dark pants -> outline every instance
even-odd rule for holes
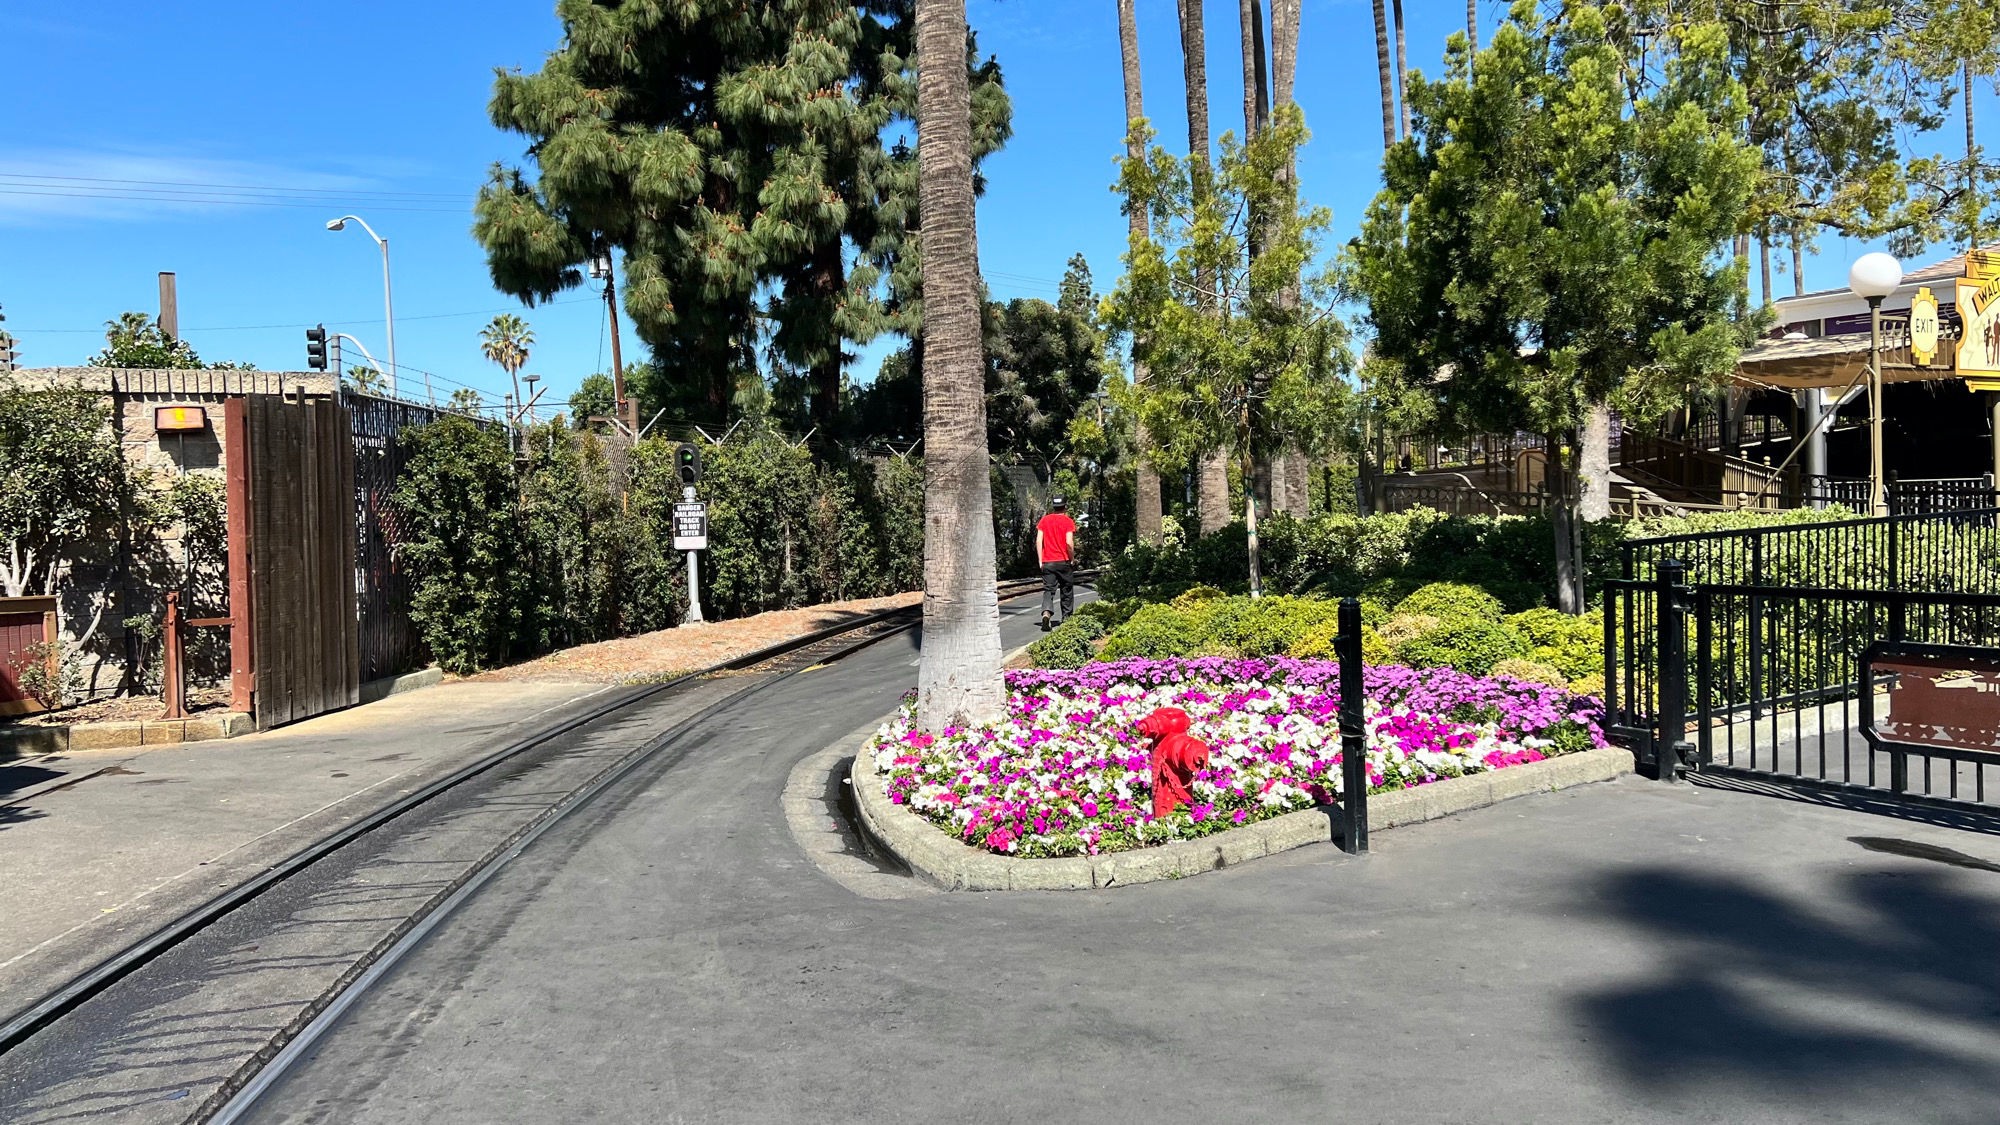
[[[1061,620],[1067,619],[1072,613],[1074,605],[1074,563],[1069,561],[1044,562],[1042,568],[1043,588],[1042,611],[1044,616],[1050,615],[1055,602],[1058,589],[1060,593]]]

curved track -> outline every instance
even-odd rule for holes
[[[432,892],[347,967],[196,1105],[175,1106],[175,1113],[142,1115],[156,1120],[232,1120],[364,991],[502,867],[554,825],[641,765],[669,752],[708,717],[791,678],[918,627],[919,613],[911,608],[879,612],[803,636],[662,684],[632,688],[509,744],[401,798],[217,896],[74,978],[0,1025],[0,1109],[27,1107],[50,1089],[46,1081],[25,1077],[43,1040],[121,1038],[115,1018],[105,1027],[93,1008],[116,1009],[121,989],[147,997],[146,975],[171,976],[177,967],[157,968],[176,958],[189,959],[205,941],[239,940],[271,903],[339,876],[323,874],[343,862],[358,870],[383,838],[404,834],[438,834],[452,827],[435,822],[486,799],[520,812],[523,804],[504,788],[561,763],[562,787],[527,798],[540,806],[524,820],[517,817],[502,839]],[[676,710],[664,726],[636,721],[645,736],[633,749],[633,718],[666,707]],[[1040,582],[1001,584],[1002,602],[1037,592]],[[58,1112],[46,1119],[65,1119],[75,1115]]]

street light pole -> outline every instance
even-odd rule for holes
[[[399,368],[397,364],[390,263],[388,240],[380,236],[360,216],[346,215],[325,224],[330,232],[343,230],[347,221],[353,220],[377,243],[382,260],[389,375],[389,390],[392,398],[396,393]],[[426,398],[434,406],[435,399],[431,389],[429,375],[425,374]]]
[[[1870,469],[1872,514],[1879,517],[1889,514],[1884,461],[1884,418],[1882,356],[1880,326],[1882,301],[1901,285],[1903,274],[1899,261],[1886,253],[1873,252],[1859,258],[1850,268],[1850,290],[1867,301],[1870,309],[1870,361],[1869,365],[1870,421]]]

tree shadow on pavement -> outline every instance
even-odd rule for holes
[[[1649,1100],[1763,1102],[1795,1112],[1816,1106],[1835,1118],[1992,1122],[2000,1085],[2000,880],[1968,863],[1930,869],[1856,852],[1854,863],[1822,876],[1826,867],[1773,863],[1770,884],[1681,868],[1643,867],[1614,876],[1597,887],[1589,908],[1630,929],[1629,951],[1638,970],[1631,982],[1576,997],[1576,1013],[1628,1085]],[[1896,849],[1873,837],[1841,843],[1941,863],[1948,848]],[[1812,878],[1782,886],[1779,879],[1803,872]]]

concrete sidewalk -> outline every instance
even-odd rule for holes
[[[54,755],[0,765],[0,1013],[11,1013],[117,949],[312,841],[491,750],[588,706],[605,686],[574,682],[460,682],[412,692],[272,731],[223,741]]]

